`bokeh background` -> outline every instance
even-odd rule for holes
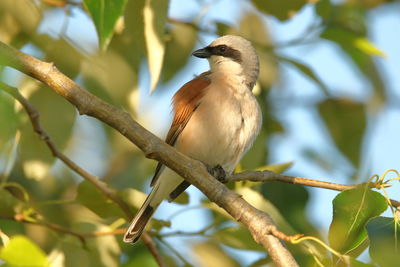
[[[153,1],[151,12],[157,18],[162,18],[167,22],[162,27],[162,49],[146,39],[142,5],[145,1],[127,0],[123,17],[116,22],[114,35],[103,49],[92,19],[80,1],[54,0],[0,0],[0,40],[40,59],[54,62],[60,70],[92,93],[111,103],[128,111],[145,127],[163,138],[171,121],[170,100],[176,90],[195,75],[208,70],[208,61],[191,57],[190,53],[224,34],[240,34],[253,42],[261,59],[260,79],[254,91],[263,110],[264,119],[261,134],[238,168],[248,170],[266,166],[286,174],[345,184],[366,182],[373,174],[381,174],[390,168],[399,169],[400,95],[400,27],[400,2],[375,0],[319,1],[272,1],[224,0]],[[36,211],[51,222],[78,230],[108,229],[122,226],[124,222],[110,206],[101,211],[102,203],[94,201],[95,192],[81,178],[52,157],[47,148],[35,135],[25,114],[6,94],[0,92],[0,173],[2,181],[14,182],[23,186],[31,197]],[[91,118],[79,116],[71,105],[41,84],[12,69],[1,67],[0,80],[18,88],[40,112],[42,124],[62,150],[85,169],[94,174],[128,198],[134,210],[143,197],[138,191],[149,192],[149,180],[156,163],[145,158],[141,152],[112,129]],[[197,189],[191,188],[178,204],[164,204],[157,213],[153,225],[159,236],[157,242],[171,265],[218,266],[247,266],[259,260],[259,265],[269,263],[261,249],[252,247],[250,238],[245,235],[243,243],[235,246],[229,235],[241,235],[244,231],[232,232],[220,230],[235,224],[209,203]],[[332,201],[338,192],[285,184],[267,183],[249,188],[243,185],[230,186],[250,198],[263,197],[260,206],[272,213],[285,230],[319,236],[325,241],[332,217]],[[65,266],[75,264],[78,257],[84,258],[80,266],[155,266],[154,261],[143,245],[127,246],[121,243],[120,236],[92,239],[87,251],[72,237],[60,235],[45,228],[4,219],[0,223],[0,230],[9,235],[25,233],[46,252],[60,260]],[[294,250],[302,266],[312,266],[312,259],[296,246]],[[395,199],[400,189],[395,186],[387,192]],[[360,261],[369,262],[370,258],[366,250],[360,257]],[[132,200],[134,192],[141,196]]]

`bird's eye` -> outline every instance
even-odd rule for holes
[[[222,45],[220,46],[219,47],[219,52],[223,53],[227,50],[227,46],[226,45]]]

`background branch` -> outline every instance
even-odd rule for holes
[[[227,211],[233,218],[247,227],[256,241],[263,245],[277,266],[298,266],[293,257],[277,237],[273,236],[271,232],[276,230],[276,226],[269,215],[254,208],[239,195],[231,191],[209,174],[203,164],[178,152],[172,147],[168,145],[134,121],[128,113],[107,103],[79,87],[76,83],[57,70],[53,63],[47,63],[23,53],[0,42],[0,57],[9,65],[43,82],[58,94],[66,99],[78,109],[79,113],[94,117],[109,125],[118,131],[141,149],[147,157],[161,162],[176,172],[189,182],[198,188],[212,201]]]
[[[54,156],[63,162],[72,170],[91,183],[108,198],[119,206],[124,213],[127,220],[131,220],[133,214],[126,203],[119,198],[114,191],[110,189],[95,176],[87,172],[59,150],[54,142],[47,133],[41,126],[39,118],[40,116],[36,108],[30,104],[28,100],[23,96],[20,93],[16,88],[9,86],[0,81],[0,89],[12,95],[24,108],[31,122],[33,129],[40,136],[40,140],[44,141]],[[159,265],[160,266],[164,266],[163,262],[154,242],[148,233],[144,233],[141,237],[144,243]],[[84,239],[87,235],[74,232],[62,227],[58,225],[43,222],[39,224],[54,230],[66,233],[75,236],[84,242]],[[22,222],[30,222],[26,220]]]
[[[23,214],[17,214],[13,217],[9,216],[0,216],[0,219],[9,220],[19,222],[41,226],[48,228],[57,232],[58,232],[74,236],[78,238],[82,243],[85,243],[85,239],[87,238],[91,238],[110,235],[123,235],[125,232],[127,228],[120,228],[110,231],[96,231],[84,233],[73,231],[67,228],[65,228],[59,225],[43,221],[39,221],[37,220],[33,221],[25,218]]]

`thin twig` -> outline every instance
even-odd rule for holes
[[[24,108],[28,115],[34,130],[39,136],[40,140],[44,141],[54,156],[62,161],[72,170],[91,183],[103,193],[107,197],[119,206],[124,213],[127,219],[130,220],[133,216],[133,214],[126,203],[121,200],[117,195],[95,176],[89,173],[83,169],[59,150],[58,149],[54,142],[47,133],[41,126],[39,118],[39,113],[35,107],[31,105],[29,101],[23,96],[20,93],[16,88],[6,85],[0,81],[0,88],[14,97]],[[141,237],[145,245],[148,249],[155,259],[159,266],[164,266],[160,253],[157,250],[153,240],[146,232]],[[85,236],[73,234],[75,233],[64,228],[63,232],[72,234],[79,238],[82,241]],[[46,223],[49,228],[54,229],[61,226]]]
[[[40,140],[44,141],[52,153],[54,157],[58,158],[63,162],[71,169],[88,181],[94,185],[105,195],[111,200],[117,204],[125,214],[128,219],[133,217],[132,213],[127,205],[117,197],[113,190],[108,188],[95,176],[89,173],[83,169],[70,159],[58,149],[54,142],[47,133],[41,126],[39,118],[40,117],[39,113],[35,107],[31,105],[29,101],[25,97],[21,95],[19,91],[15,88],[7,85],[0,81],[0,88],[8,93],[14,97],[25,109],[30,120],[34,130],[39,136]]]
[[[110,235],[123,235],[127,229],[128,228],[120,228],[110,231],[96,231],[84,233],[73,231],[56,224],[54,224],[40,220],[34,220],[26,219],[24,215],[22,214],[17,214],[14,216],[0,216],[0,219],[9,220],[10,220],[23,223],[32,224],[45,227],[55,231],[74,236],[78,238],[82,243],[85,243],[85,239],[87,238],[91,238]]]
[[[165,246],[177,256],[177,258],[179,258],[185,265],[186,266],[194,266],[191,264],[181,255],[180,254],[177,250],[167,242],[160,237],[157,237],[157,238],[161,244],[162,243]]]
[[[334,183],[311,179],[307,178],[283,175],[281,174],[266,170],[264,171],[249,171],[238,173],[233,174],[226,177],[227,182],[249,181],[256,182],[279,182],[293,184],[297,184],[307,186],[320,188],[333,190],[338,191],[342,191],[351,189],[368,184],[369,188],[378,188],[377,184],[372,182],[370,183],[364,183],[360,184],[348,185]],[[400,207],[400,201],[390,199],[391,205],[395,207]]]

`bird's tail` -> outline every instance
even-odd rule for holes
[[[161,201],[154,201],[154,197],[158,190],[160,184],[156,184],[153,188],[151,192],[146,199],[144,203],[135,216],[132,221],[129,227],[124,236],[123,241],[127,243],[135,243],[140,237],[145,227],[155,211],[159,205]]]

